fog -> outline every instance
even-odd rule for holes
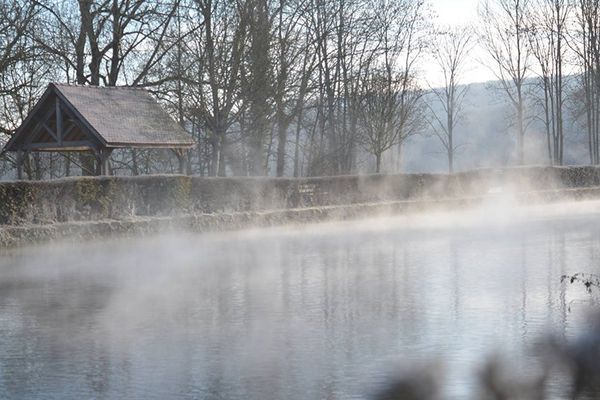
[[[0,399],[212,399],[242,400],[299,399],[432,400],[600,399],[600,225],[600,200],[578,201],[600,195],[600,24],[599,1],[437,0],[268,1],[264,0],[116,0],[110,1],[14,0],[0,2],[0,180],[20,180],[0,183]],[[308,224],[258,228],[295,221]]]
[[[457,170],[468,170],[476,168],[496,168],[514,164],[516,159],[517,144],[514,132],[515,128],[511,108],[498,94],[498,89],[501,85],[499,81],[489,81],[484,83],[474,83],[467,85],[467,95],[463,103],[462,114],[454,132],[457,149],[455,158]],[[433,133],[431,127],[426,127],[421,134],[412,137],[406,142],[402,151],[403,159],[402,171],[410,172],[448,172],[447,156],[443,147],[439,140]],[[535,117],[540,113],[539,106],[532,104],[527,107],[526,114],[528,116],[527,131],[525,138],[525,151],[527,164],[549,165],[545,128],[542,120]],[[589,162],[586,133],[584,127],[572,113],[565,113],[564,119],[565,139],[565,165],[580,165]],[[432,95],[428,94],[424,98],[440,116],[443,112],[440,104],[436,103]],[[541,88],[537,87],[534,80],[527,80],[528,90],[534,95],[541,95]],[[385,166],[387,170],[393,171],[393,162]],[[388,153],[388,159],[393,158]],[[569,77],[572,81],[576,77]]]
[[[19,399],[129,398],[240,399],[375,398],[388,383],[419,366],[430,373],[433,365],[443,398],[481,398],[480,375],[488,358],[499,352],[514,365],[523,365],[522,380],[534,379],[543,358],[531,350],[550,333],[559,341],[574,339],[585,330],[592,297],[580,286],[560,281],[563,275],[598,272],[600,229],[595,222],[600,214],[600,201],[518,208],[508,198],[470,211],[427,213],[345,222],[211,234],[170,233],[161,236],[61,244],[3,250],[0,266],[0,397]],[[551,380],[547,387],[553,397],[565,395],[571,383],[567,376]]]

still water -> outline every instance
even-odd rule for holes
[[[445,389],[449,397],[466,398],[476,383],[470,378],[483,359],[495,351],[505,355],[529,354],[525,350],[547,331],[566,336],[576,333],[589,297],[581,288],[560,284],[562,274],[600,271],[600,203],[592,202],[517,209],[493,205],[478,210],[376,219],[353,222],[203,235],[176,234],[130,240],[64,244],[5,251],[0,255],[0,399],[365,399],[397,367],[425,363],[444,365]]]

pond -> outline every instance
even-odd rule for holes
[[[577,334],[589,296],[579,287],[560,283],[563,274],[600,271],[600,202],[586,202],[519,208],[496,203],[476,210],[374,218],[369,220],[213,234],[175,233],[152,237],[48,245],[2,251],[0,261],[0,398],[23,399],[328,399],[368,399],[393,371],[412,365],[439,365],[444,375],[444,389],[452,398],[465,398],[475,390],[474,374],[486,358],[495,352],[528,360],[528,349],[547,332],[566,337]]]

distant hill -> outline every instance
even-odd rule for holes
[[[469,84],[469,91],[464,103],[464,117],[455,131],[455,139],[461,146],[456,155],[456,169],[460,170],[487,167],[497,167],[513,164],[516,157],[516,135],[513,126],[512,110],[503,93],[495,88],[498,82]],[[411,138],[404,148],[402,155],[404,172],[447,172],[447,159],[443,147],[437,138],[431,134],[431,128],[427,128],[425,134]],[[565,164],[575,165],[589,163],[586,132],[574,121],[570,111],[565,111]],[[526,136],[526,164],[548,164],[545,132],[541,121],[531,120]],[[531,80],[529,90],[536,90]],[[533,109],[528,112],[534,115]]]

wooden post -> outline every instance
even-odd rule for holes
[[[105,148],[94,149],[94,155],[96,159],[96,165],[95,172],[96,176],[109,175],[109,159],[113,149]]]
[[[61,109],[60,104],[60,100],[57,96],[55,104],[56,111],[55,109],[56,119],[56,133],[58,144],[60,147],[62,145],[63,139],[63,121]]]
[[[102,164],[101,149],[94,149],[93,152],[94,158],[95,156],[96,161],[94,165],[94,176],[98,176],[102,175]]]
[[[185,169],[186,163],[186,158],[185,151],[182,150],[181,153],[179,160],[179,173],[181,174],[185,174],[186,172],[186,167]]]
[[[107,176],[107,162],[108,158],[105,150],[102,150],[101,153],[101,175]]]
[[[101,160],[101,174],[104,175],[108,176],[110,171],[109,170],[109,162],[110,156],[112,152],[112,149],[106,148],[100,150]]]
[[[23,155],[23,151],[22,149],[18,149],[17,151],[16,160],[17,174],[17,178],[18,180],[22,180],[23,172],[23,159],[24,159]]]
[[[173,150],[177,157],[179,162],[179,173],[185,175],[187,175],[187,150],[185,149],[175,149]]]

